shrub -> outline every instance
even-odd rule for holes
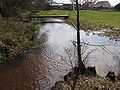
[[[34,30],[32,30],[33,26],[31,26],[32,24],[27,23],[23,22],[25,23],[22,22],[10,20],[5,20],[1,19],[0,28],[0,61],[5,61],[11,59],[12,59],[16,56],[20,54],[22,50],[24,50],[26,48],[31,48],[29,47],[33,46],[34,42],[33,44],[35,33],[34,35]]]

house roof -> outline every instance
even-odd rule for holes
[[[99,1],[92,7],[108,7],[106,8],[112,7],[108,1]]]
[[[85,2],[85,4],[84,2],[82,6],[89,7],[93,7],[94,3],[95,2]]]

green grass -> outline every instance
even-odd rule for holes
[[[120,30],[120,12],[108,12],[96,11],[89,10],[85,11],[80,11],[81,27],[83,29],[95,29],[95,30],[103,28],[109,28],[114,29],[119,28]],[[66,14],[70,16],[68,20],[66,21],[76,23],[76,16],[74,12],[73,11],[61,10],[51,10],[49,11],[42,11],[37,14],[42,15],[52,15],[50,14],[55,15]]]
[[[100,24],[100,26],[104,26],[107,27],[105,26],[112,28],[120,28],[120,12],[108,12],[94,11],[87,11],[83,13],[81,13],[81,19],[91,24],[99,26]]]

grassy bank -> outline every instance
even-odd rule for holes
[[[120,28],[120,19],[119,15],[120,17],[120,12],[109,12],[93,11],[88,10],[84,11],[80,11],[81,27],[83,29],[93,29],[104,28],[108,28],[108,27],[113,29]],[[76,16],[74,12],[73,11],[59,10],[49,10],[51,11],[47,11],[38,13],[39,15],[43,14],[41,15],[52,15],[50,14],[55,15],[66,14],[70,16],[70,19],[69,17],[68,22],[71,22],[76,23]]]
[[[21,54],[24,49],[28,49],[32,47],[33,45],[34,47],[34,41],[35,35],[34,30],[36,30],[35,25],[34,25],[31,23],[21,21],[17,21],[13,19],[8,19],[0,18],[0,63],[6,62],[15,59],[13,58]]]

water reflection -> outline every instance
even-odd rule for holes
[[[76,49],[73,44],[72,41],[76,42],[76,30],[70,25],[63,23],[46,23],[48,24],[43,24],[41,29],[38,33],[38,41],[43,44],[40,44],[41,47],[36,49],[32,50],[31,51],[26,57],[22,58],[22,62],[18,63],[17,64],[3,67],[0,68],[0,90],[50,90],[50,88],[56,81],[61,80],[62,80],[64,75],[71,69],[71,67],[75,65],[76,55]],[[85,32],[82,30],[80,31],[81,35],[81,41],[82,49],[86,48],[85,49],[85,52],[82,57],[85,57],[89,52],[94,51],[87,57],[86,62],[86,66],[96,66],[97,71],[99,75],[103,75],[104,76],[107,72],[108,70],[113,69],[113,70],[119,68],[120,64],[119,59],[120,49],[120,42],[112,40],[111,41],[108,37],[104,37],[96,35],[92,32]]]
[[[96,32],[86,32],[82,30],[80,31],[81,35],[81,42],[87,44],[87,48],[83,56],[83,57],[87,55],[88,53],[89,52],[94,51],[88,57],[86,61],[87,61],[87,66],[96,66],[96,67],[98,74],[103,76],[106,75],[107,71],[111,69],[111,66],[113,70],[117,68],[115,67],[120,65],[117,63],[119,60],[116,62],[115,58],[118,54],[115,53],[118,52],[118,51],[120,47],[120,42],[118,41],[113,40],[109,39],[109,37],[95,35]],[[60,24],[56,23],[54,24],[45,24],[43,28],[42,32],[46,32],[48,36],[48,40],[47,43],[49,44],[49,48],[54,49],[54,53],[58,55],[64,56],[64,58],[68,56],[67,55],[65,51],[65,47],[71,51],[72,52],[74,52],[74,47],[72,43],[72,41],[76,41],[76,30],[71,26],[67,24],[62,23]],[[65,64],[63,64],[63,67],[67,65]]]

